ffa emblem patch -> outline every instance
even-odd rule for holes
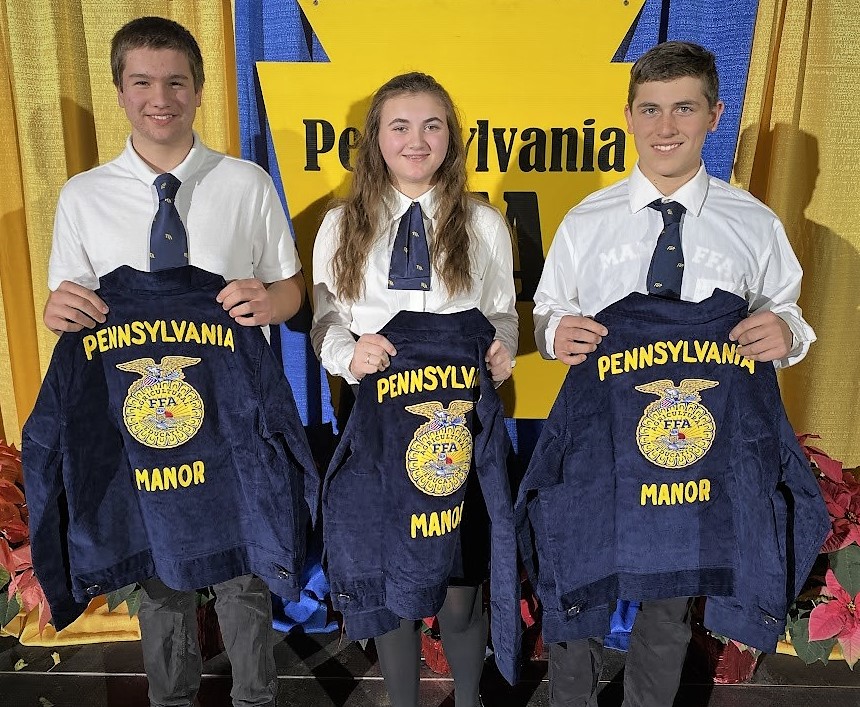
[[[651,462],[664,468],[677,469],[689,466],[704,456],[710,448],[715,436],[716,426],[710,411],[700,403],[701,397],[698,392],[719,385],[716,381],[700,379],[685,379],[676,387],[672,380],[665,379],[638,386],[636,390],[657,395],[659,399],[646,407],[636,429],[637,444],[641,453]]]
[[[465,424],[465,414],[474,408],[474,402],[454,399],[446,409],[441,402],[433,401],[404,407],[408,412],[427,417],[429,421],[420,426],[415,432],[406,452],[406,467],[409,478],[418,489],[431,496],[447,496],[458,490],[465,481],[471,466],[472,450],[472,436]]]
[[[158,365],[152,358],[143,358],[116,365],[118,369],[139,374],[141,378],[132,384],[123,404],[123,420],[130,434],[144,445],[156,448],[174,448],[190,440],[200,428],[204,415],[204,404],[197,391],[185,381],[182,369],[199,363],[202,359],[182,356],[165,356]]]

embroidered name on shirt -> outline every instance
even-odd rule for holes
[[[433,391],[439,388],[466,389],[478,387],[480,383],[476,367],[447,365],[449,366],[427,366],[422,368],[398,372],[377,380],[377,390],[378,402],[382,403],[386,396],[392,397],[424,391]]]
[[[87,359],[92,360],[94,351],[106,352],[112,349],[154,343],[192,343],[225,347],[235,352],[233,331],[231,327],[226,327],[221,324],[197,323],[189,321],[159,320],[153,322],[145,321],[134,321],[121,325],[107,326],[83,338],[82,342]]]
[[[712,341],[691,341],[681,340],[676,342],[662,341],[598,357],[598,377],[602,382],[608,375],[616,375],[653,366],[671,363],[714,363],[724,365],[735,365],[748,370],[751,375],[755,371],[755,362],[738,353],[738,345],[734,343],[725,343],[721,345]]]

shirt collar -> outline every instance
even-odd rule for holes
[[[709,176],[702,161],[698,171],[691,179],[670,195],[664,196],[642,172],[637,163],[634,167],[629,179],[629,202],[631,213],[635,213],[646,207],[656,199],[673,200],[684,206],[688,214],[699,215],[703,206],[709,184]]]
[[[134,177],[151,186],[159,172],[154,171],[137,153],[132,144],[132,139],[130,135],[126,141],[126,146],[122,156],[123,161]],[[204,158],[206,149],[195,131],[192,147],[185,159],[170,172],[182,183],[193,176]]]
[[[385,205],[388,212],[391,216],[392,220],[399,220],[406,212],[413,202],[418,202],[425,217],[432,220],[435,216],[437,203],[435,193],[435,186],[417,198],[413,199],[403,194],[393,187],[389,188],[384,197]]]

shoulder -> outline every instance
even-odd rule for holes
[[[727,210],[735,210],[741,214],[757,217],[767,221],[779,221],[778,216],[767,206],[748,191],[734,186],[713,176],[709,176],[707,203]]]
[[[132,177],[122,166],[120,160],[117,158],[107,163],[95,167],[75,175],[66,182],[60,192],[60,202],[84,197],[91,200],[93,193],[102,193],[119,180]]]
[[[229,181],[234,185],[238,185],[247,188],[255,188],[267,190],[273,189],[274,185],[271,176],[259,165],[253,162],[221,153],[206,147],[206,151],[201,164],[200,170],[220,180]]]
[[[586,223],[593,220],[598,220],[610,215],[616,215],[622,211],[629,212],[629,180],[625,178],[617,182],[591,193],[567,212],[560,225],[569,227],[578,222]]]
[[[498,209],[486,201],[477,197],[469,197],[468,204],[468,213],[469,223],[474,229],[479,230],[486,228],[497,228],[505,223],[505,218]]]

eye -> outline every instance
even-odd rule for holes
[[[681,106],[678,108],[678,112],[682,114],[689,114],[693,112],[693,108],[690,106]]]
[[[642,109],[642,114],[644,115],[651,116],[656,114],[658,110],[654,107],[646,107]]]
[[[433,124],[429,124],[424,128],[428,131],[437,131],[441,130],[441,126],[437,123],[431,123]]]

